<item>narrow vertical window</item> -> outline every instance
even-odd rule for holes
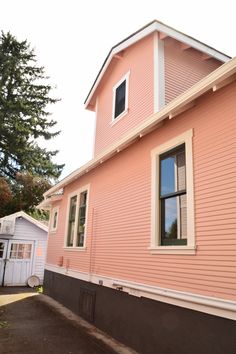
[[[53,217],[53,229],[56,229],[57,225],[57,221],[58,213],[56,210]]]
[[[85,226],[86,224],[86,216],[87,198],[87,191],[85,191],[80,194],[79,207],[78,221],[77,236],[77,246],[79,247],[83,247],[84,245]]]
[[[75,227],[76,213],[77,196],[75,196],[70,199],[69,220],[68,225],[67,245],[68,247],[72,247],[74,242]]]
[[[187,225],[186,180],[185,144],[183,144],[177,148],[166,153],[160,156],[160,201],[161,223],[161,245],[187,245]]]
[[[116,118],[122,113],[125,111],[125,107],[126,89],[126,80],[125,80],[116,88],[115,95],[115,113],[114,118]]]
[[[51,215],[50,226],[50,230],[51,232],[55,232],[57,230],[58,220],[58,212],[59,208],[57,207],[56,207],[52,209]]]
[[[124,116],[128,111],[128,98],[129,84],[129,80],[130,72],[127,72],[125,76],[121,78],[121,79],[113,88],[113,105],[112,120],[113,122]]]

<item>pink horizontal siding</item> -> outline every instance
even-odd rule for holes
[[[98,98],[95,149],[95,155],[102,151],[109,145],[118,139],[148,116],[153,113],[153,35],[150,35],[139,42],[124,50],[120,59],[113,59],[105,74],[96,94]],[[130,71],[129,82],[128,103],[128,113],[113,125],[112,122],[113,88],[128,71]]]
[[[184,50],[181,48],[182,44],[171,38],[166,38],[164,47],[165,63],[165,102],[168,103],[173,99],[192,86],[218,67],[223,64],[215,59],[203,60],[203,53],[191,48]]]
[[[170,121],[154,132],[144,137],[124,151],[86,175],[66,188],[63,200],[60,204],[58,233],[50,235],[48,246],[48,263],[56,264],[59,257],[64,256],[64,266],[66,259],[70,259],[70,268],[75,270],[94,273],[100,275],[173,289],[222,298],[236,300],[236,166],[235,162],[236,150],[236,122],[235,118],[236,106],[236,83],[231,85],[215,93],[211,93],[198,100],[196,107]],[[194,132],[193,149],[195,200],[195,219],[197,251],[195,255],[152,255],[149,250],[150,242],[151,189],[151,159],[150,152],[153,148],[192,128]],[[67,251],[62,249],[65,232],[65,218],[68,193],[88,183],[91,183],[88,223],[87,248],[85,252]]]

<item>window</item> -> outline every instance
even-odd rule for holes
[[[88,189],[82,189],[77,194],[70,197],[69,202],[69,211],[67,227],[67,232],[66,247],[73,247],[84,248],[85,244],[86,225],[87,211]]]
[[[71,198],[70,203],[69,219],[68,226],[67,247],[72,247],[74,243],[75,225],[76,210],[77,200],[77,196],[75,196]]]
[[[164,154],[160,156],[160,203],[161,225],[161,245],[187,245],[186,214],[187,210],[186,205],[186,178],[185,174],[186,170],[185,155],[185,145],[182,145],[172,151]]]
[[[10,255],[10,259],[29,259],[31,258],[32,244],[12,243],[11,246]]]
[[[123,113],[125,109],[125,105],[126,89],[126,80],[124,80],[117,88],[115,92],[115,114],[114,118],[118,117],[121,113]]]
[[[87,191],[85,191],[80,194],[79,214],[78,219],[77,238],[77,246],[82,247],[83,247],[84,243],[85,226],[86,218],[86,211],[87,195]]]
[[[117,121],[117,118],[121,118],[126,112],[127,114],[128,106],[128,89],[129,73],[127,73],[113,88],[113,121]]]
[[[152,253],[194,253],[195,245],[194,222],[193,180],[192,157],[192,129],[160,146],[152,151],[152,228],[151,249]]]
[[[53,231],[51,232],[56,231],[58,222],[58,212],[59,208],[57,207],[52,209],[51,217],[50,226],[50,230]]]

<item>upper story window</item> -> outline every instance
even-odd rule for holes
[[[58,218],[59,208],[57,207],[52,209],[51,218],[50,227],[50,231],[56,231],[58,223]]]
[[[152,226],[151,249],[152,253],[195,253],[194,213],[193,176],[192,151],[192,129],[158,147],[152,151]]]
[[[128,110],[128,94],[129,80],[129,76],[130,72],[128,72],[113,88],[113,113],[112,120],[115,121],[119,118],[123,117],[127,112]]]
[[[72,247],[85,248],[86,223],[87,219],[88,193],[88,188],[82,188],[77,193],[70,197],[69,202],[69,206],[67,226],[66,243],[66,247]]]

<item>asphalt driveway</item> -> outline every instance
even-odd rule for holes
[[[45,295],[39,295],[30,289],[26,288],[21,289],[17,288],[0,288],[0,354],[45,354],[49,353],[58,354],[81,354],[128,353],[124,347],[124,351],[113,350],[111,346],[107,346],[104,342],[93,336],[88,334],[88,332],[74,321],[65,317],[48,303],[42,300]]]

